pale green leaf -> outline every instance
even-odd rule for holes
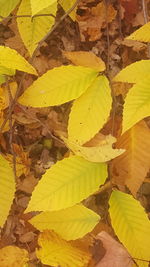
[[[21,0],[0,0],[0,16],[5,17],[7,17],[14,9],[20,1]]]
[[[116,149],[112,148],[112,144],[116,142],[116,138],[110,135],[107,135],[105,141],[102,142],[102,144],[94,147],[90,146],[91,147],[81,146],[79,145],[71,142],[65,138],[62,138],[65,142],[69,149],[70,148],[74,153],[74,154],[82,157],[89,161],[94,162],[106,162],[110,160],[119,156],[125,152],[125,149]]]
[[[30,0],[31,4],[32,14],[32,16],[40,12],[41,10],[43,13],[43,9],[44,9],[54,4],[55,3],[57,3],[57,0],[41,0],[43,1],[39,0]]]
[[[122,133],[123,133],[129,129],[138,122],[144,118],[148,116],[150,116],[150,78],[148,78],[134,85],[129,91],[125,100],[123,114],[123,129]]]
[[[66,12],[75,4],[76,0],[66,0],[68,1],[64,0],[59,0],[59,4],[61,5],[65,12]],[[72,19],[74,22],[76,19],[76,12],[77,6],[69,15]]]
[[[33,53],[38,44],[38,43],[47,33],[51,28],[53,25],[55,20],[54,17],[50,16],[38,16],[33,18],[27,17],[19,17],[17,18],[17,22],[20,34],[23,41],[31,56],[32,56]],[[20,5],[18,11],[17,15],[20,16],[25,14],[27,15],[31,15],[31,7],[30,0],[23,0]],[[51,14],[56,15],[57,7],[57,2],[55,2],[50,6],[42,11],[42,14]],[[36,14],[39,15],[39,13]]]
[[[100,218],[96,213],[82,205],[76,205],[74,206],[63,210],[47,212],[43,212],[40,214],[34,217],[30,220],[29,221],[34,227],[41,231],[46,230],[53,230],[66,240],[72,240],[77,239],[82,237],[89,232],[91,232],[100,219]]]
[[[134,40],[145,42],[150,42],[150,22],[147,23],[134,32],[129,36],[125,39]]]
[[[13,200],[15,193],[15,180],[12,168],[10,166],[7,160],[5,159],[0,155],[0,227],[3,227],[9,213]]]
[[[139,82],[145,78],[150,77],[150,60],[141,60],[139,61],[138,61],[129,65],[122,70],[114,77],[114,81],[126,82],[131,83],[135,83]]]
[[[8,47],[2,46],[0,46],[0,67],[6,67],[4,68],[15,70],[15,69],[29,73],[36,75],[37,75],[37,73],[33,66],[32,66],[19,54],[15,50]]]
[[[59,105],[65,103],[78,97],[86,91],[90,84],[91,84],[98,74],[95,70],[89,68],[78,66],[74,66],[68,65],[70,66],[63,66],[52,69],[47,72],[33,83],[24,93],[19,99],[19,103],[23,105],[35,107],[43,107]]]
[[[133,258],[146,260],[150,261],[150,254],[149,250],[150,246],[150,222],[143,208],[138,201],[133,198],[132,196],[118,191],[114,191],[111,196],[109,201],[110,207],[109,211],[110,211],[111,222],[114,229],[119,239],[127,249]],[[148,266],[148,262],[137,261],[139,267],[144,267]]]
[[[55,267],[61,266],[62,267],[83,267],[88,266],[88,263],[91,257],[90,253],[81,249],[69,242],[63,239],[57,234],[55,232],[47,230],[40,234],[38,240],[38,244],[40,248],[36,251],[36,255],[38,259],[40,259],[43,264]]]
[[[106,123],[110,113],[112,102],[111,91],[108,80],[105,76],[98,76],[94,81],[89,87],[87,91],[79,98],[74,102],[71,111],[69,118],[68,131],[68,137],[69,141],[76,143],[80,145],[81,145],[90,140],[104,125]]]
[[[92,163],[84,159],[77,156],[71,156],[73,157],[66,158],[58,162],[54,165],[48,170],[46,172],[41,179],[32,194],[32,196],[28,206],[25,212],[36,211],[50,211],[64,209],[72,206],[86,198],[93,193],[98,189],[100,185],[104,183],[107,177],[107,168],[106,164],[102,163]]]

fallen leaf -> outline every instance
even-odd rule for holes
[[[131,257],[128,253],[126,249],[118,242],[110,236],[107,232],[103,231],[102,232],[98,234],[97,238],[102,241],[103,245],[106,250],[106,254],[104,256],[96,266],[97,267],[131,267],[133,266],[133,262]]]
[[[20,249],[19,247],[11,246],[7,246],[1,249],[0,250],[0,266],[3,267],[25,267],[27,263],[29,260],[28,256],[28,252],[24,249]]]
[[[113,182],[118,185],[126,185],[130,190],[135,197],[138,190],[143,182],[149,170],[150,166],[150,148],[150,134],[149,129],[145,122],[141,121],[121,136],[118,140],[116,144],[116,148],[122,148],[126,149],[125,153],[120,156],[112,161],[111,165],[112,175]]]

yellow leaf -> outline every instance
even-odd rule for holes
[[[20,1],[21,0],[0,0],[0,16],[5,17],[7,17],[14,9]]]
[[[43,9],[44,9],[54,4],[55,3],[57,3],[57,0],[41,0],[43,1],[39,0],[30,0],[31,3],[32,15],[33,16],[41,11],[42,11],[43,14]]]
[[[13,70],[17,69],[18,70],[22,71],[36,75],[37,75],[37,73],[33,66],[32,66],[19,54],[13,49],[4,46],[0,46],[0,67],[4,67],[9,68]]]
[[[111,222],[114,229],[119,239],[127,249],[128,251],[140,267],[148,267],[148,263],[141,260],[135,260],[137,259],[141,259],[145,260],[150,261],[150,255],[149,251],[150,245],[150,222],[143,208],[138,201],[131,196],[127,194],[118,191],[114,191],[111,195],[109,203],[110,207],[109,211],[110,211]]]
[[[95,70],[100,72],[104,71],[106,67],[105,68],[105,63],[101,60],[102,59],[98,57],[92,52],[80,51],[70,52],[64,51],[63,53],[73,64],[82,66],[87,67],[89,67],[95,69]]]
[[[3,267],[23,267],[28,266],[26,265],[29,260],[28,253],[25,249],[20,249],[19,247],[11,246],[7,246],[5,247],[0,249],[0,266]]]
[[[140,41],[145,42],[150,42],[150,22],[147,23],[131,34],[131,35],[126,38],[127,39]]]
[[[121,136],[118,140],[116,146],[118,148],[123,148],[127,151],[119,157],[113,160],[112,163],[112,172],[113,180],[116,184],[121,185],[126,185],[130,190],[135,197],[137,195],[136,194],[148,172],[150,167],[150,148],[150,134],[149,129],[145,122],[141,120],[141,122],[137,124]]]
[[[4,75],[0,75],[0,85],[4,83],[5,83],[6,79]]]
[[[9,213],[13,200],[15,192],[15,181],[13,171],[9,164],[7,160],[5,159],[0,155],[0,175],[1,173],[0,182],[0,190],[1,194],[0,201],[0,227],[3,227]]]
[[[29,220],[30,223],[39,230],[42,231],[47,229],[49,230],[53,230],[66,240],[72,240],[77,239],[82,237],[89,232],[91,232],[95,225],[99,222],[100,218],[96,213],[82,205],[76,205],[74,206],[63,210],[48,212],[43,212]]]
[[[65,103],[78,97],[86,91],[89,86],[93,81],[96,77],[98,73],[95,70],[78,66],[74,66],[68,65],[70,66],[63,66],[55,68],[50,70],[34,82],[24,93],[19,99],[19,103],[23,105],[35,107],[43,107],[59,105]]]
[[[38,241],[38,243],[41,248],[38,250],[36,252],[37,257],[40,259],[43,264],[51,266],[72,267],[86,267],[90,259],[90,254],[74,246],[60,237],[55,233],[47,230],[40,234]]]
[[[74,102],[71,110],[69,118],[68,131],[68,137],[69,141],[81,145],[90,140],[104,125],[106,123],[110,113],[112,103],[111,90],[109,86],[109,82],[105,76],[98,76],[94,81],[89,87],[87,91],[79,98]]]
[[[3,66],[0,66],[0,74],[11,75],[9,76],[15,75],[15,70],[14,69],[10,69]]]
[[[76,0],[66,0],[68,1],[64,0],[59,0],[59,4],[61,5],[65,12],[66,12],[75,4]],[[74,22],[76,19],[76,13],[77,7],[75,8],[74,9],[69,15],[72,19]]]
[[[31,56],[32,56],[33,53],[38,44],[38,43],[47,33],[50,30],[53,25],[55,20],[54,17],[50,16],[38,16],[33,18],[27,17],[25,17],[17,18],[17,22],[19,30],[21,37]],[[23,0],[20,5],[18,11],[17,15],[20,16],[25,14],[27,15],[31,15],[31,9],[30,0]],[[57,2],[55,2],[50,6],[42,11],[43,14],[51,14],[56,15],[57,7]],[[39,14],[38,12],[37,15]]]
[[[118,81],[131,83],[135,83],[140,82],[149,76],[150,78],[150,60],[141,60],[139,61],[138,61],[129,65],[122,70],[114,77],[114,81]]]
[[[107,135],[105,141],[100,145],[95,147],[91,147],[81,146],[75,143],[69,142],[70,141],[66,139],[66,141],[64,140],[69,148],[74,152],[74,154],[82,157],[89,161],[94,162],[106,162],[121,155],[126,150],[122,149],[114,149],[112,148],[112,144],[116,142],[116,138],[110,135]],[[62,139],[64,139],[63,137]]]
[[[123,133],[129,129],[138,122],[144,118],[150,116],[150,78],[147,78],[134,85],[129,91],[125,100],[123,112],[123,128],[122,133]]]
[[[98,189],[100,185],[104,183],[107,177],[107,168],[106,164],[102,163],[92,163],[82,158],[75,156],[73,156],[59,161],[48,170],[47,171],[39,182],[32,194],[32,196],[28,206],[25,212],[36,211],[50,211],[64,209],[72,206],[86,198],[93,193]]]

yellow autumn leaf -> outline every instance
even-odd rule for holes
[[[66,241],[52,231],[47,230],[40,234],[38,241],[39,246],[41,247],[40,249],[36,250],[36,254],[43,264],[51,266],[72,267],[86,267],[91,257],[88,253],[74,246],[70,243]]]
[[[114,149],[112,148],[112,144],[116,142],[116,138],[110,135],[108,135],[103,142],[99,145],[95,147],[91,147],[81,146],[75,143],[73,143],[66,139],[62,138],[66,143],[67,146],[73,151],[75,155],[80,156],[84,158],[89,161],[94,162],[106,162],[110,160],[119,156],[125,152],[125,149]]]
[[[66,12],[75,4],[76,0],[66,0],[68,1],[64,0],[60,0],[58,1],[60,5],[61,5],[65,12]],[[76,19],[76,14],[77,6],[69,15],[72,19],[74,22]]]
[[[24,267],[28,266],[26,265],[29,260],[28,252],[24,249],[20,249],[19,247],[13,246],[7,246],[0,249],[0,266],[3,267]]]
[[[29,17],[18,17],[17,19],[17,23],[20,34],[23,41],[31,56],[36,48],[39,42],[47,33],[51,28],[53,25],[55,20],[53,16],[38,16],[33,18]],[[20,16],[24,15],[24,14],[32,16],[31,15],[31,7],[30,0],[23,0],[20,5],[18,11],[17,15]],[[56,0],[53,4],[43,10],[42,11],[43,14],[51,14],[55,16],[56,14],[57,8],[57,4]],[[40,12],[41,13],[37,13],[37,15],[42,13]]]
[[[77,98],[85,92],[89,86],[91,84],[98,74],[94,69],[78,66],[74,66],[68,65],[70,66],[65,66],[57,67],[47,72],[39,78],[28,88],[26,90],[23,95],[19,99],[19,103],[23,105],[35,107],[43,107],[59,105],[67,102]]]
[[[144,180],[149,170],[150,166],[150,148],[150,134],[149,129],[145,122],[141,121],[121,136],[118,140],[116,144],[116,148],[123,148],[127,151],[119,157],[113,160],[111,166],[112,174],[112,178],[115,184],[120,185],[126,185],[130,190],[135,197],[137,195],[136,194]]]
[[[142,60],[138,61],[129,65],[123,69],[114,77],[114,81],[126,82],[131,83],[135,83],[140,82],[145,79],[149,77],[150,77],[150,60]]]
[[[0,155],[0,190],[1,194],[0,201],[0,227],[3,227],[9,213],[13,200],[15,193],[15,180],[13,171],[8,162],[5,158]]]
[[[92,52],[82,51],[69,52],[65,51],[63,53],[73,64],[82,66],[87,67],[89,67],[95,69],[95,70],[100,72],[104,71],[106,67],[104,61],[100,60],[102,59],[98,57]]]
[[[59,161],[53,165],[42,177],[38,184],[33,191],[31,199],[27,208],[25,212],[36,211],[51,211],[64,209],[72,206],[80,202],[96,191],[105,181],[107,177],[107,165],[103,163],[96,163],[90,162],[80,157],[76,156],[72,156]]]
[[[57,0],[41,0],[43,1],[39,0],[30,0],[32,12],[32,16],[33,16],[38,13],[42,11],[43,13],[43,9],[44,9],[54,4],[55,3],[57,3]]]
[[[6,79],[4,75],[0,75],[0,85],[4,83],[5,83]]]
[[[69,142],[76,143],[81,145],[90,140],[104,125],[107,121],[111,110],[112,101],[111,92],[108,79],[104,76],[98,76],[94,81],[89,87],[88,89],[81,97],[74,101],[69,117],[68,130],[68,136]]]
[[[2,66],[0,66],[0,74],[9,75],[10,76],[15,75],[15,70],[14,69],[10,69],[6,67]]]
[[[5,17],[7,17],[14,9],[20,1],[21,0],[0,0],[0,16]]]
[[[41,231],[46,230],[53,230],[66,240],[72,240],[77,239],[82,237],[89,232],[91,232],[97,223],[99,222],[100,218],[96,213],[82,205],[76,205],[69,208],[57,211],[48,212],[43,212],[29,220],[30,223],[39,230]]]
[[[139,201],[135,200],[132,196],[118,191],[114,191],[111,195],[109,202],[109,207],[110,205],[109,211],[110,213],[111,223],[115,232],[119,239],[123,244],[126,248],[132,257],[140,267],[148,267],[150,259],[150,255],[149,251],[150,245],[150,222],[145,212],[143,207],[140,205]]]
[[[135,40],[143,42],[150,42],[150,22],[147,23],[134,32],[129,36],[125,39],[134,40]]]
[[[126,131],[132,127],[138,122],[146,117],[150,116],[150,77],[148,78],[147,76],[147,78],[136,84],[130,89],[125,99],[125,101],[123,111],[123,128],[122,133],[126,132]]]
[[[4,67],[9,68],[13,70],[17,70],[15,69],[22,71],[36,75],[37,75],[37,73],[33,66],[32,66],[19,54],[15,50],[8,47],[2,46],[0,46],[0,67]]]

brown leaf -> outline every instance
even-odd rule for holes
[[[133,266],[133,262],[130,256],[125,248],[118,242],[114,239],[107,233],[104,231],[103,231],[96,237],[101,240],[105,249],[106,249],[106,253],[104,256],[96,266],[97,267],[131,267]]]

